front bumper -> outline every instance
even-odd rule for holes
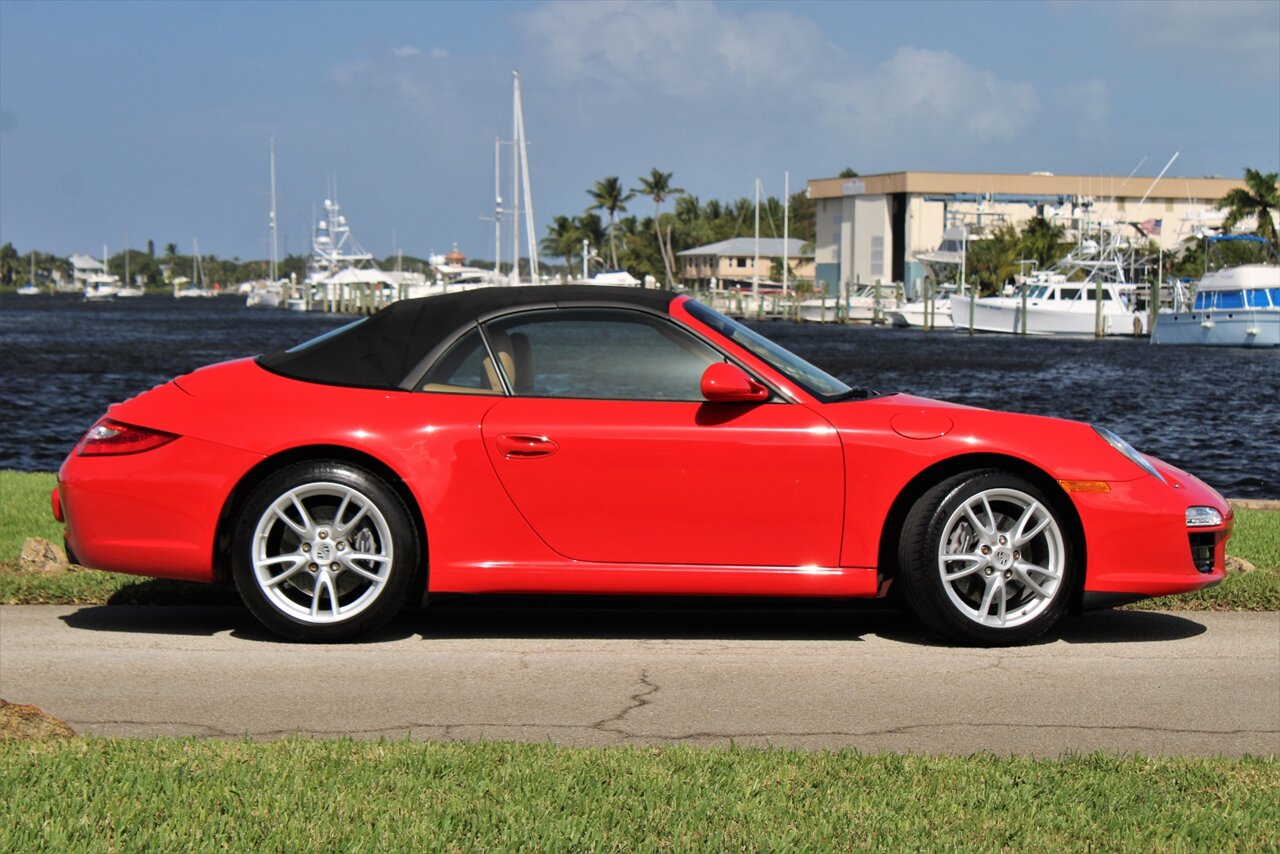
[[[1153,460],[1169,484],[1148,476],[1125,482],[1110,482],[1110,493],[1077,493],[1072,496],[1085,530],[1088,567],[1084,589],[1084,606],[1117,604],[1122,601],[1194,591],[1220,582],[1225,576],[1225,545],[1231,534],[1234,518],[1230,505],[1215,491],[1194,477]],[[1220,526],[1189,528],[1186,524],[1186,509],[1191,506],[1208,506],[1217,509],[1224,520]]]

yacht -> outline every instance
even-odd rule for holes
[[[1223,268],[1207,273],[1190,292],[1175,286],[1174,306],[1159,310],[1151,343],[1243,347],[1280,347],[1280,267],[1275,263],[1257,263]],[[1267,247],[1267,240],[1253,235],[1223,235],[1207,238],[1210,247],[1225,241],[1256,242]]]
[[[956,329],[969,329],[972,310],[973,329],[986,332],[1081,335],[1140,335],[1146,332],[1147,318],[1135,305],[1134,288],[1125,278],[1125,253],[1130,249],[1128,242],[1114,224],[1102,223],[1096,238],[1084,238],[1055,268],[1035,272],[1019,282],[1022,292],[973,299],[967,294],[957,294],[951,298],[951,314]]]
[[[105,273],[90,273],[84,279],[85,284],[83,294],[85,300],[92,301],[103,301],[110,300],[116,297],[120,289],[120,281],[118,276],[103,272]]]

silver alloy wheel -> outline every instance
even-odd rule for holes
[[[270,603],[285,615],[309,624],[326,624],[346,621],[370,607],[385,588],[393,565],[394,553],[390,528],[381,511],[368,496],[349,486],[332,482],[312,482],[290,489],[273,501],[259,518],[252,541],[252,568],[257,585]]]
[[[995,628],[1011,628],[1028,623],[1049,608],[1060,591],[1065,570],[1066,555],[1062,531],[1050,508],[1029,494],[1012,488],[991,488],[969,497],[951,514],[944,527],[939,546],[938,569],[947,596],[960,614],[977,624]]]

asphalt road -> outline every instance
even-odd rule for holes
[[[407,613],[368,643],[305,647],[276,642],[239,608],[7,606],[0,608],[0,698],[35,704],[86,734],[273,738],[291,735],[463,740],[518,740],[580,745],[642,744],[761,745],[966,754],[983,751],[1050,756],[1092,750],[1167,755],[1280,753],[1280,614],[1102,612],[1071,620],[1043,643],[1014,649],[980,650],[940,645],[900,612],[824,603],[636,602],[621,605],[563,600],[462,599]]]

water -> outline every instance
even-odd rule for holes
[[[1145,340],[1033,338],[864,327],[842,327],[766,322],[756,328],[850,384],[905,392],[977,406],[1069,418],[1108,426],[1140,449],[1193,472],[1230,497],[1280,498],[1280,453],[1276,453],[1280,422],[1280,351],[1150,346]],[[0,436],[0,467],[32,471],[55,470],[82,434],[111,404],[200,366],[289,346],[349,321],[344,317],[247,308],[237,299],[181,300],[158,296],[96,304],[69,297],[20,297],[0,294],[0,399],[5,417]]]

